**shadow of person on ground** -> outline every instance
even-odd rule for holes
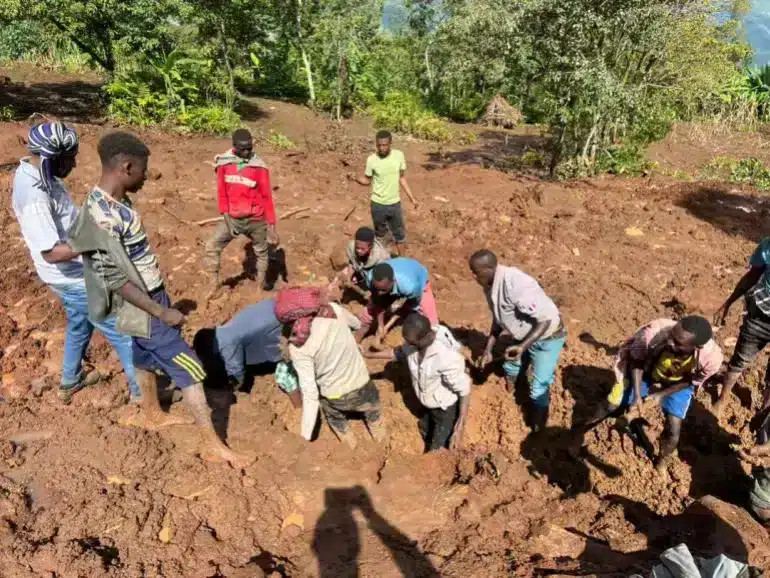
[[[605,476],[613,478],[623,474],[618,468],[605,463],[585,449],[578,459],[571,457],[568,450],[571,445],[576,443],[576,433],[570,429],[562,427],[549,427],[539,433],[532,433],[522,442],[521,454],[530,461],[535,471],[548,477],[549,481],[556,484],[564,491],[566,496],[574,496],[591,490],[589,464],[603,472]],[[583,423],[593,415],[597,406],[605,398],[614,378],[613,372],[606,369],[583,365],[569,365],[562,370],[562,384],[575,400],[571,423]],[[524,377],[524,386],[517,385],[516,390],[525,389],[520,395],[526,395],[528,385]],[[519,381],[523,380],[521,372]]]
[[[492,374],[503,377],[502,363],[496,362],[490,364],[481,371],[474,364],[475,360],[479,358],[483,353],[486,346],[488,335],[472,327],[455,327],[445,324],[459,343],[468,348],[470,354],[470,358],[467,362],[467,366],[474,383],[478,385],[484,384]],[[506,345],[498,343],[495,348],[495,354],[498,355],[505,350],[500,348]]]
[[[725,430],[719,423],[715,415],[697,399],[694,397],[684,422],[678,450],[680,459],[691,467],[692,478],[689,494],[694,500],[710,494],[722,500],[744,508],[748,506],[747,498],[751,485],[751,480],[744,472],[740,458],[732,445],[741,443],[740,437]]]
[[[202,328],[195,335],[193,341],[193,349],[200,360],[206,373],[206,377],[204,381],[204,389],[209,406],[212,411],[212,420],[215,430],[220,438],[226,442],[231,408],[236,400],[234,394],[230,386],[224,362],[220,356],[213,354],[216,341],[216,333],[215,328]]]
[[[357,509],[363,517],[368,527],[390,551],[393,559],[403,576],[411,578],[439,578],[440,574],[412,540],[378,514],[367,491],[361,486],[346,488],[329,488],[325,490],[325,509],[316,525],[313,546],[319,565],[319,578],[355,578],[359,576],[358,560],[361,549],[361,540],[357,523],[353,514]]]
[[[564,493],[565,498],[572,497],[591,491],[590,471],[588,463],[602,471],[605,476],[612,478],[619,477],[622,473],[619,469],[603,462],[598,458],[589,453],[582,455],[579,459],[575,459],[570,456],[568,451],[569,445],[574,439],[574,433],[567,428],[556,426],[546,428],[539,432],[529,434],[522,443],[520,449],[521,455],[531,462],[530,472],[536,477],[547,476],[548,482],[558,486]]]
[[[739,532],[707,506],[714,498],[707,498],[702,502],[697,502],[691,505],[683,512],[676,515],[662,516],[651,510],[647,505],[619,495],[609,495],[604,498],[611,506],[620,506],[623,511],[623,518],[632,524],[637,532],[647,536],[647,549],[654,557],[653,563],[658,563],[658,556],[666,550],[684,542],[693,554],[708,557],[724,554],[736,561],[748,563],[749,550]]]
[[[589,332],[584,332],[579,335],[580,341],[593,347],[598,350],[603,350],[605,354],[612,356],[617,355],[619,348],[617,345],[610,345],[599,341]]]
[[[752,242],[757,242],[770,232],[768,225],[768,212],[770,208],[764,197],[736,194],[725,190],[719,186],[708,186],[704,185],[696,188],[691,192],[676,202],[678,206],[683,208],[697,218],[707,222],[733,236],[741,236]]]
[[[242,273],[224,280],[223,285],[233,289],[239,285],[242,282],[248,279],[255,279],[257,275],[257,261],[252,242],[249,242],[244,245],[244,252],[242,264]]]

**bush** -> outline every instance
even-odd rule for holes
[[[108,113],[117,122],[145,127],[150,126],[163,126],[187,132],[220,134],[230,132],[240,124],[240,117],[225,102],[230,104],[232,95],[222,88],[226,84],[214,73],[212,61],[199,57],[195,51],[184,52],[176,50],[163,57],[150,59],[144,64],[135,62],[123,68],[103,89],[108,100]]]
[[[382,128],[428,140],[443,142],[449,141],[452,135],[448,123],[444,120],[427,111],[415,96],[404,92],[391,92],[386,95],[384,101],[371,106],[369,110],[374,119],[376,128]]]
[[[596,171],[600,173],[608,173],[618,175],[634,176],[645,173],[649,168],[649,164],[644,157],[644,152],[639,148],[635,146],[627,146],[619,145],[600,150],[596,160]]]
[[[723,179],[733,182],[750,184],[763,191],[770,190],[770,171],[759,159],[751,157],[742,159],[735,159],[728,157],[716,157],[708,164],[702,174],[704,178]]]
[[[296,144],[283,134],[273,130],[274,129],[270,129],[268,140],[269,143],[273,146],[280,149],[290,149],[295,148]]]
[[[135,125],[145,127],[160,124],[169,116],[169,103],[168,98],[165,94],[152,91],[148,84],[117,78],[103,87],[103,89],[109,101],[108,110],[109,116],[119,123]]]
[[[232,110],[224,106],[217,104],[213,104],[208,106],[197,106],[189,108],[185,112],[178,115],[176,121],[183,132],[208,133],[219,135],[229,133],[240,126],[240,116]]]
[[[13,121],[15,115],[12,106],[2,106],[0,109],[0,122],[9,122]]]

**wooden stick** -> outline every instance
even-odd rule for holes
[[[352,215],[355,211],[357,207],[357,203],[355,203],[349,211],[348,211],[343,219],[343,222],[346,222]]]
[[[224,220],[222,216],[217,217],[209,218],[194,222],[193,224],[200,226],[204,226],[205,225],[210,224]]]
[[[223,217],[219,216],[205,219],[191,223],[200,226],[211,224],[223,220]],[[310,207],[302,207],[297,209],[294,209],[279,217],[279,221],[280,220],[286,219],[295,215],[301,212],[310,210]],[[169,211],[167,211],[178,219],[178,217]],[[181,221],[185,223],[185,221]]]
[[[310,207],[302,207],[300,208],[294,209],[290,211],[279,217],[280,220],[287,219],[292,216],[298,214],[298,213],[310,210]]]
[[[190,224],[189,222],[184,220],[179,217],[174,213],[165,207],[161,207],[163,211],[175,218],[178,221],[183,224]]]

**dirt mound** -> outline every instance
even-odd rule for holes
[[[515,127],[522,122],[523,118],[522,112],[509,104],[505,98],[500,95],[496,95],[488,104],[480,118],[479,123],[486,126],[492,126],[510,129]]]

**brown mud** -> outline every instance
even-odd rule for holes
[[[760,402],[765,356],[745,375],[720,424],[712,414],[715,385],[699,391],[685,423],[678,455],[662,475],[606,422],[587,436],[585,457],[575,462],[565,452],[572,422],[586,416],[610,387],[613,348],[639,326],[656,317],[695,312],[711,314],[736,283],[755,242],[766,232],[768,204],[755,192],[717,183],[684,183],[666,179],[596,179],[557,184],[480,168],[473,150],[437,151],[418,143],[400,143],[408,154],[410,184],[422,203],[419,210],[406,206],[410,253],[430,269],[441,318],[465,344],[468,356],[479,351],[490,321],[485,301],[465,266],[469,253],[483,246],[537,277],[559,304],[570,335],[554,383],[548,429],[531,435],[518,402],[506,394],[499,374],[483,375],[473,392],[464,450],[423,455],[408,384],[397,368],[371,362],[391,434],[381,447],[370,441],[362,424],[354,424],[360,447],[354,452],[339,443],[324,425],[314,444],[298,437],[299,414],[268,377],[256,375],[251,394],[210,390],[217,423],[232,448],[257,455],[256,463],[241,471],[198,458],[199,436],[191,425],[150,433],[126,427],[126,382],[114,353],[99,335],[95,335],[88,360],[109,376],[107,382],[78,394],[71,405],[63,406],[50,391],[37,398],[30,390],[46,375],[55,383],[63,347],[65,316],[55,297],[37,280],[10,207],[11,172],[0,173],[3,202],[0,221],[6,243],[0,257],[0,372],[5,403],[0,403],[0,577],[109,577],[394,576],[443,576],[626,575],[647,570],[664,548],[684,541],[701,554],[724,552],[763,568],[770,568],[770,539],[744,509],[748,472],[730,445],[752,443],[748,424]],[[245,244],[239,239],[224,252],[223,274],[231,279],[224,298],[207,305],[208,280],[202,272],[202,245],[213,228],[190,223],[216,215],[215,180],[210,160],[228,147],[227,140],[146,132],[154,174],[136,200],[173,297],[190,312],[185,334],[190,341],[197,329],[225,321],[240,308],[264,296],[254,281],[242,276]],[[322,282],[329,276],[329,255],[358,227],[369,222],[367,191],[345,180],[345,173],[362,168],[367,144],[340,135],[324,121],[302,119],[285,134],[314,133],[319,140],[285,152],[258,145],[271,168],[279,216],[301,206],[311,210],[278,223],[292,283]],[[80,124],[81,154],[68,186],[79,202],[98,176],[96,142],[107,127]],[[0,124],[0,151],[11,160],[23,155],[24,124]],[[730,354],[740,319],[738,305],[717,337]],[[660,413],[655,409],[648,414],[653,442],[663,429]],[[491,130],[474,150],[494,151],[500,144]],[[324,139],[345,145],[319,146]]]

